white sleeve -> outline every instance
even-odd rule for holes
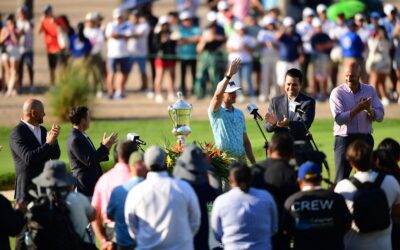
[[[215,239],[220,242],[223,235],[223,231],[221,219],[219,215],[219,209],[220,211],[219,205],[220,203],[218,197],[216,197],[218,198],[214,201],[213,206],[211,213],[211,226]]]
[[[134,239],[136,238],[135,235],[137,234],[138,228],[138,222],[135,211],[136,202],[135,201],[135,194],[134,196],[132,191],[136,188],[133,188],[128,194],[127,198],[126,198],[124,210],[125,220],[126,224],[128,228],[129,235]]]

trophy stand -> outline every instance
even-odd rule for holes
[[[179,139],[177,141],[179,149],[182,149],[186,144],[186,137],[191,134],[190,121],[191,116],[192,112],[192,105],[183,100],[183,96],[182,92],[177,92],[178,100],[175,104],[168,106],[168,110],[170,118],[173,124],[173,128],[172,131],[173,135]]]

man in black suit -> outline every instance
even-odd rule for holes
[[[102,174],[102,170],[100,164],[101,161],[107,161],[110,149],[117,141],[117,134],[112,133],[108,138],[105,133],[99,148],[98,146],[97,150],[91,140],[85,132],[90,127],[90,119],[89,112],[87,107],[79,106],[71,109],[69,116],[69,118],[73,126],[69,137],[68,138],[67,143],[68,155],[73,175],[77,180],[77,191],[91,198],[93,195],[95,184]]]
[[[285,79],[285,94],[272,98],[268,111],[265,116],[265,127],[268,132],[272,132],[289,131],[295,140],[307,141],[305,125],[308,129],[310,128],[315,116],[315,100],[312,98],[305,95],[300,92],[302,79],[302,74],[300,70],[293,68],[286,72]],[[304,124],[303,126],[302,120]]]
[[[60,126],[53,124],[52,128],[48,133],[45,127],[39,125],[43,123],[43,117],[45,116],[44,107],[41,101],[34,99],[27,99],[23,105],[23,116],[19,124],[11,132],[9,143],[14,162],[16,179],[15,184],[15,192],[16,206],[25,206],[31,199],[27,191],[33,187],[32,180],[42,172],[45,162],[51,159],[58,159],[60,156],[60,149],[57,140],[60,130]]]

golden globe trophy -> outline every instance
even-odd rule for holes
[[[178,100],[172,105],[168,107],[169,116],[173,124],[172,134],[178,138],[178,148],[184,147],[186,142],[186,138],[190,133],[191,135],[190,121],[192,110],[192,105],[183,100],[183,96],[182,92],[177,92]]]

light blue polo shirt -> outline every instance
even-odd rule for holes
[[[214,113],[210,107],[208,110],[208,114],[210,121],[211,126],[214,137],[215,145],[223,151],[228,153],[232,157],[242,161],[246,159],[245,148],[244,150],[243,134],[246,133],[246,129],[244,116],[242,111],[235,108],[231,111],[226,108],[222,106]]]

